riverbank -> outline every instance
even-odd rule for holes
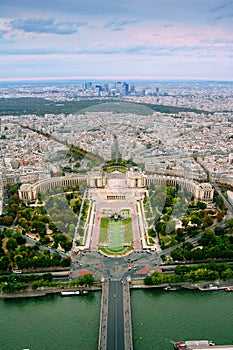
[[[101,291],[101,285],[95,285],[97,286],[81,288],[80,287],[60,288],[62,287],[56,288],[46,288],[42,287],[38,290],[34,290],[30,289],[12,293],[5,293],[1,292],[0,294],[0,298],[6,299],[21,298],[32,298],[41,297],[52,294],[59,294],[63,291],[69,291],[84,290],[84,289],[90,292],[99,291]]]
[[[225,290],[229,288],[231,288],[229,290],[233,289],[233,280],[223,281],[213,281],[193,283],[189,282],[181,283],[172,283],[168,284],[168,283],[156,285],[146,285],[144,284],[144,280],[140,279],[142,280],[132,280],[131,283],[130,288],[133,289],[163,289],[167,291],[172,291],[185,289],[205,291],[212,290]]]
[[[211,290],[233,290],[233,280],[223,281],[213,281],[194,283],[185,282],[187,283],[181,283],[153,285],[144,285],[144,279],[135,279],[130,281],[130,289],[162,289],[167,291],[171,291],[182,290],[182,289],[206,291]],[[102,290],[102,282],[96,282],[95,286],[89,287],[70,287],[68,288],[63,286],[55,288],[56,287],[45,288],[47,287],[42,287],[36,290],[29,289],[15,292],[13,293],[8,293],[0,292],[0,298],[8,299],[15,298],[31,298],[42,297],[51,294],[59,294],[63,291],[72,291],[81,290],[85,289],[91,292],[100,291]]]

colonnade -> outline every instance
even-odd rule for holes
[[[73,187],[82,183],[87,186],[87,178],[84,174],[84,176],[68,177],[69,176],[55,177],[37,182],[33,184],[22,184],[18,192],[19,194],[19,198],[24,201],[33,201],[37,199],[38,193],[42,193],[47,192],[53,190],[57,188],[65,188],[69,186]]]
[[[133,171],[131,170],[126,173],[126,187],[131,188],[146,188],[152,184],[157,186],[165,184],[166,186],[176,187],[187,190],[193,194],[195,199],[206,202],[213,202],[214,188],[208,183],[200,183],[186,179],[175,177],[159,175],[146,175],[139,171]],[[22,184],[19,190],[19,198],[24,201],[33,201],[37,199],[38,193],[41,193],[53,190],[57,188],[63,188],[83,184],[90,188],[105,188],[107,183],[104,173],[100,174],[90,176],[86,175],[72,176],[55,177],[34,183],[35,184]],[[123,196],[116,196],[116,198],[111,198],[111,190],[107,198],[107,199],[124,200]],[[120,175],[122,179],[122,174],[120,174]],[[116,174],[114,174],[115,178]]]

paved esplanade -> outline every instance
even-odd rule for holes
[[[124,319],[123,296],[123,290],[122,285],[120,281],[110,281],[109,286],[108,312],[107,336],[107,343],[106,350],[124,350]]]

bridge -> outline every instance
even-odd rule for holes
[[[109,281],[104,281],[102,285],[102,296],[101,309],[100,320],[99,339],[98,350],[133,350],[132,339],[131,308],[130,307],[130,295],[129,282],[121,280],[111,280]]]

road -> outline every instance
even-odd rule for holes
[[[107,337],[107,345],[106,350],[120,350],[124,349],[124,323],[123,300],[123,290],[122,285],[120,281],[109,281],[109,289],[108,310],[108,314]]]
[[[32,245],[36,245],[34,244],[39,243],[40,250],[41,249],[49,250],[51,254],[59,254],[64,258],[70,256],[70,253],[68,252],[66,253],[46,245],[41,244],[39,241],[37,241],[26,235],[22,236],[26,239],[26,243],[28,243]]]
[[[223,194],[220,188],[215,182],[212,181],[210,182],[212,185],[222,198],[224,202],[224,203],[228,210],[227,215],[227,216],[229,219],[232,218],[233,214],[233,207],[232,205],[228,200]]]

